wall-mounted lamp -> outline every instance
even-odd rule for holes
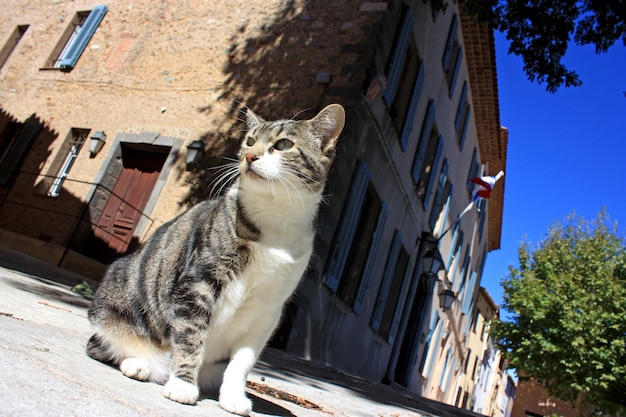
[[[186,160],[187,170],[189,170],[198,162],[202,159],[205,153],[204,147],[204,143],[199,140],[195,140],[187,146],[187,153]]]
[[[438,293],[439,297],[439,305],[444,312],[450,309],[456,299],[456,295],[451,289],[448,282],[438,279],[437,275],[443,265],[443,260],[435,244],[431,249],[428,249],[422,258],[423,274],[434,275],[442,285],[442,290]]]
[[[450,309],[456,299],[456,295],[455,294],[452,290],[448,288],[444,288],[443,290],[439,292],[440,306],[444,312]]]
[[[100,152],[106,142],[106,135],[104,131],[96,131],[90,138],[90,142],[89,147],[90,157],[93,158]]]

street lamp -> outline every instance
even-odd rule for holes
[[[443,265],[443,261],[439,252],[435,246],[426,252],[422,258],[423,268],[423,274],[434,275],[441,284],[443,288],[438,294],[440,303],[439,305],[444,312],[450,309],[456,299],[456,295],[451,289],[447,280],[440,280],[436,275]]]
[[[89,150],[91,158],[94,158],[100,151],[103,147],[106,141],[106,135],[104,131],[96,131],[90,138]]]

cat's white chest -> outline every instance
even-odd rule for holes
[[[262,243],[256,242],[251,244],[250,262],[242,273],[234,280],[226,285],[215,307],[206,346],[206,360],[221,359],[229,356],[233,347],[243,341],[266,337],[279,320],[283,305],[296,288],[300,279],[306,268],[311,253],[310,249],[298,254],[285,248],[269,246]]]

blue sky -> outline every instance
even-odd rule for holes
[[[582,87],[562,88],[554,95],[545,91],[545,86],[527,80],[520,58],[507,54],[508,43],[502,35],[496,34],[496,48],[501,125],[509,129],[509,138],[501,249],[489,253],[481,285],[488,289],[497,304],[502,304],[501,278],[507,276],[509,264],[517,265],[517,249],[522,239],[535,243],[542,239],[550,226],[574,211],[591,220],[605,206],[612,220],[617,220],[622,234],[626,231],[626,48],[620,41],[605,54],[596,55],[593,47],[570,47],[565,58],[566,65],[578,73],[583,83]]]

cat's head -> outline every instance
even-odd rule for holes
[[[247,111],[247,120],[248,130],[241,144],[239,166],[241,183],[262,188],[269,187],[273,190],[283,189],[287,192],[294,192],[310,191],[314,193],[321,193],[334,157],[336,144],[345,122],[345,112],[340,104],[331,104],[320,111],[313,119],[301,121],[293,120],[265,121],[250,110]]]

